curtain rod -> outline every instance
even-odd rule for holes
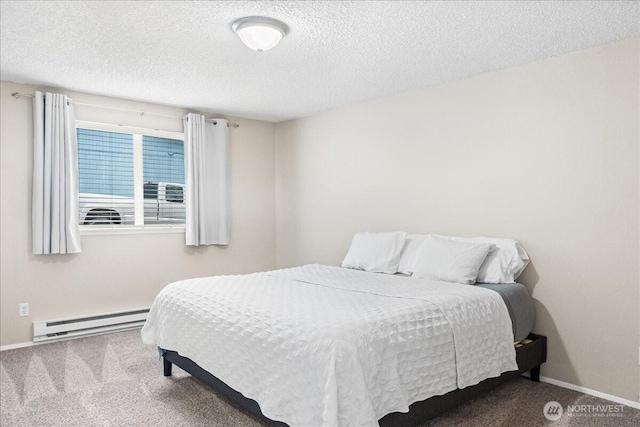
[[[184,116],[179,116],[163,114],[161,113],[147,112],[143,110],[137,110],[125,108],[115,107],[93,104],[77,102],[73,101],[73,105],[78,105],[92,107],[109,109],[130,112],[134,112],[139,114],[142,116],[147,115],[151,115],[170,118],[177,119],[183,119]],[[23,97],[30,98],[34,98],[34,94],[25,94],[17,92],[10,94],[16,99]],[[241,125],[233,122],[228,122],[227,127],[237,128]]]

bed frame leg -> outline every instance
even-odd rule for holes
[[[171,376],[172,374],[172,363],[165,358],[163,358],[164,376]]]
[[[530,379],[535,382],[539,382],[540,380],[540,366],[538,366],[530,370]]]

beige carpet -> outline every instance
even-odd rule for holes
[[[162,365],[155,348],[142,344],[138,330],[0,352],[0,426],[14,426],[263,426],[259,420],[237,408],[175,366],[173,377],[165,378],[162,374]],[[517,426],[540,425],[567,426],[640,426],[640,411],[624,406],[621,417],[599,417],[586,413],[563,416],[560,420],[553,422],[545,419],[541,410],[547,401],[554,400],[564,405],[595,405],[613,403],[550,385],[519,378],[426,424],[430,426]]]

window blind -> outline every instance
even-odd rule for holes
[[[134,174],[133,135],[98,130],[84,129],[78,128],[77,133],[78,161],[79,175],[79,217],[81,225],[134,225]]]
[[[145,189],[145,211],[144,220],[145,224],[155,223],[159,224],[176,223],[185,223],[184,185],[185,181],[184,170],[184,145],[183,141],[165,138],[154,137],[144,135],[142,139],[143,143],[143,178]]]

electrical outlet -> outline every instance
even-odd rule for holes
[[[29,316],[29,303],[20,303],[19,306],[19,316],[23,317],[24,316]]]

